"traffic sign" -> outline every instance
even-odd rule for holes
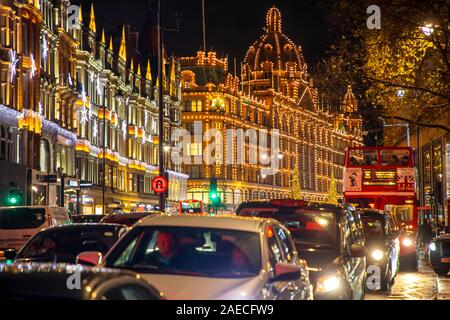
[[[168,182],[166,178],[163,176],[156,176],[152,181],[152,189],[155,193],[160,194],[158,193],[163,193],[167,190],[168,186]]]

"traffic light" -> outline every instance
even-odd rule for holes
[[[9,206],[16,206],[22,203],[22,195],[21,191],[17,188],[11,188],[7,196],[6,203]]]
[[[219,194],[217,190],[217,178],[213,177],[210,180],[210,184],[209,197],[213,206],[216,206],[220,204],[221,200]]]

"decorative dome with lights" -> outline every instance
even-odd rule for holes
[[[262,80],[270,80],[270,87],[274,87],[278,92],[278,86],[273,83],[273,77],[276,76],[288,80],[296,80],[300,83],[307,84],[308,82],[307,66],[300,47],[282,33],[282,27],[281,12],[275,7],[271,7],[267,13],[265,32],[248,50],[243,61],[243,80],[246,81],[255,79]]]

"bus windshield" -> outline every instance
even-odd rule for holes
[[[382,165],[385,166],[408,166],[409,164],[409,151],[407,150],[381,150],[381,157]]]
[[[181,213],[201,213],[202,211],[202,203],[199,201],[181,201]]]

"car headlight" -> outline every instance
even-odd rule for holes
[[[384,255],[383,251],[379,250],[380,249],[375,249],[377,250],[372,251],[371,256],[374,260],[378,261],[383,259]]]
[[[405,238],[402,240],[402,244],[406,247],[410,247],[409,246],[413,245],[413,242],[411,238]]]
[[[322,293],[329,292],[338,289],[340,286],[340,282],[338,277],[334,276],[329,276],[318,279],[317,286],[317,292]]]
[[[429,249],[432,251],[436,251],[437,247],[436,248],[436,243],[432,242],[431,244],[430,242]]]

